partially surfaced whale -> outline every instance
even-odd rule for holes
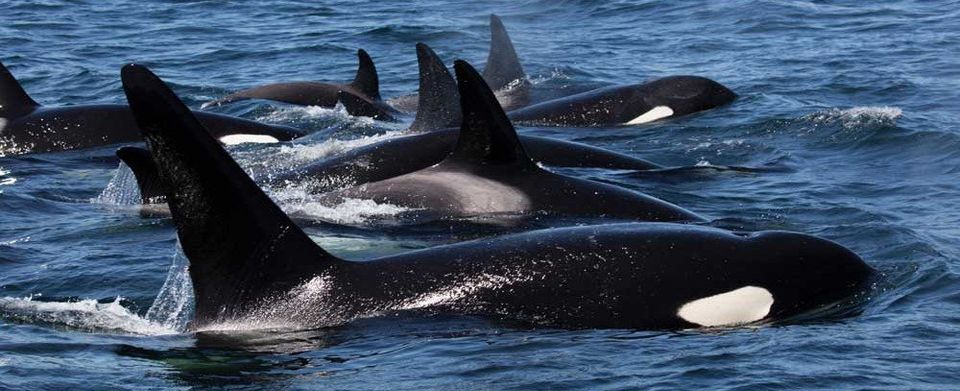
[[[266,325],[281,323],[293,327],[327,326],[398,310],[416,310],[475,315],[564,328],[678,328],[702,326],[730,326],[783,319],[834,304],[863,290],[874,272],[858,256],[836,243],[801,234],[774,231],[740,235],[710,228],[660,223],[604,225],[537,231],[432,248],[362,262],[344,261],[323,250],[290,220],[253,182],[162,82],[142,66],[128,65],[122,71],[125,92],[162,178],[182,248],[189,261],[196,302],[192,329],[215,328],[222,322],[248,322]]]
[[[441,162],[454,150],[461,132],[459,128],[462,116],[456,82],[436,55],[427,45],[420,43],[417,47],[420,70],[421,90],[427,92],[418,96],[420,109],[409,130],[418,134],[393,138],[360,147],[298,167],[270,175],[263,184],[272,187],[294,184],[313,193],[324,193],[366,183],[381,181],[427,168]],[[649,170],[663,167],[646,160],[604,149],[574,142],[522,134],[519,138],[530,159],[540,164],[557,167],[581,167],[632,170]],[[162,202],[163,195],[148,151],[135,147],[123,147],[116,154],[133,170],[139,185],[144,202]]]
[[[389,139],[361,147],[299,167],[270,175],[263,184],[272,187],[294,184],[313,193],[324,193],[367,183],[381,181],[425,169],[439,163],[454,151],[461,133],[460,125],[462,116],[456,82],[436,56],[426,45],[417,44],[421,67],[421,85],[427,93],[419,95],[420,108],[410,131],[440,130]],[[519,136],[522,147],[532,161],[548,166],[563,167],[583,167],[632,170],[645,170],[662,168],[654,163],[627,155],[579,143],[534,136]],[[116,153],[133,171],[139,184],[142,200],[149,202],[162,202],[162,186],[157,183],[156,171],[147,151],[134,147],[124,147]],[[457,102],[448,103],[451,99]]]
[[[348,199],[369,199],[378,203],[399,206],[412,211],[409,215],[419,221],[442,219],[541,214],[584,217],[620,218],[647,221],[690,221],[701,220],[697,215],[669,203],[620,187],[553,173],[539,167],[528,156],[524,146],[493,93],[476,70],[464,61],[457,61],[455,65],[462,121],[456,147],[443,161],[427,168],[392,178],[324,194],[320,199],[321,204],[337,205]]]
[[[112,104],[44,107],[35,102],[26,92],[4,65],[0,63],[0,156],[5,155],[58,151],[129,142],[138,142],[142,139],[128,106]],[[287,141],[306,134],[300,130],[284,126],[265,124],[240,118],[213,113],[195,112],[194,114],[214,137],[227,144],[250,142],[270,142]]]
[[[307,106],[334,107],[338,101],[338,92],[344,91],[368,104],[378,107],[385,115],[377,119],[390,119],[397,111],[386,104],[381,100],[378,75],[374,63],[366,51],[359,49],[357,53],[359,61],[358,67],[354,80],[348,83],[335,83],[311,81],[283,82],[264,85],[236,92],[219,99],[205,103],[203,107],[224,104],[247,99],[259,99],[272,100],[292,104]]]

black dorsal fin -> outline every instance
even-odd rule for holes
[[[526,153],[513,126],[491,90],[477,71],[465,61],[457,60],[454,66],[458,84],[463,119],[457,145],[444,162],[450,162],[489,165],[514,165],[522,169],[536,169],[537,167]]]
[[[122,82],[130,106],[157,167],[183,250],[189,260],[196,301],[194,326],[244,316],[267,300],[279,298],[306,280],[337,266],[341,261],[320,248],[265,194],[206,130],[190,111],[160,79],[143,66],[132,64],[122,68]]]
[[[493,90],[500,90],[516,80],[525,80],[525,75],[513,45],[501,20],[497,15],[491,14],[490,19],[491,36],[490,51],[484,68],[483,75],[484,79]]]
[[[342,90],[338,92],[338,101],[343,104],[348,113],[353,116],[361,116],[370,117],[378,120],[387,121],[395,121],[396,119],[382,107],[353,94]]]
[[[4,65],[0,62],[0,117],[15,118],[25,115],[31,112],[39,106],[26,92],[18,81]]]
[[[358,69],[355,78],[351,84],[354,88],[367,95],[370,99],[380,100],[379,83],[377,71],[374,63],[365,50],[359,49],[357,53],[359,61]]]
[[[411,131],[420,132],[436,130],[453,127],[461,122],[461,112],[456,82],[442,61],[430,47],[422,43],[416,44],[419,68],[419,79],[418,108],[415,119],[410,127]]]
[[[162,184],[155,165],[149,151],[143,148],[126,146],[121,148],[116,151],[116,155],[131,169],[136,179],[143,204],[166,203],[165,189]]]

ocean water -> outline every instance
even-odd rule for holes
[[[145,63],[170,83],[192,108],[235,90],[271,81],[352,79],[357,48],[365,48],[377,62],[384,97],[408,94],[418,87],[414,43],[426,42],[448,63],[459,57],[481,66],[487,55],[489,13],[501,14],[538,97],[546,98],[606,85],[638,82],[675,74],[707,75],[741,95],[732,106],[644,126],[600,128],[518,128],[523,133],[581,141],[684,169],[653,173],[568,169],[559,171],[643,191],[708,216],[714,225],[747,230],[784,229],[824,236],[852,249],[883,274],[860,315],[741,329],[676,331],[519,329],[474,318],[434,316],[366,319],[329,330],[244,327],[199,333],[183,332],[191,307],[190,286],[170,219],[141,217],[129,171],[111,158],[116,145],[82,151],[0,157],[0,389],[550,389],[955,389],[960,387],[960,203],[960,1],[730,1],[726,2],[456,1],[331,1],[316,5],[292,1],[0,1],[0,57],[37,101],[48,106],[123,102],[118,69],[127,62]],[[230,151],[255,176],[395,135],[404,126],[351,117],[341,110],[245,102],[212,110],[259,120],[308,128],[315,132],[294,146],[238,146]],[[317,217],[309,232],[325,247],[346,258],[358,259],[454,242],[472,233],[368,228],[369,219],[403,212],[394,206],[355,202],[322,209],[295,187],[271,192],[287,211]],[[720,166],[741,166],[749,170],[719,170]]]

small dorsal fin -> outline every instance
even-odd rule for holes
[[[465,61],[457,60],[454,66],[458,84],[463,119],[457,145],[444,162],[450,162],[489,165],[514,165],[522,169],[536,169],[537,167],[526,153],[514,128],[491,90],[477,71]]]
[[[15,118],[28,114],[40,106],[27,94],[18,81],[4,65],[0,62],[0,117]]]
[[[132,64],[121,69],[123,88],[137,124],[146,142],[161,179],[182,247],[190,262],[190,272],[195,294],[195,321],[201,325],[225,319],[235,319],[264,304],[264,300],[280,297],[313,276],[333,270],[342,261],[320,248],[267,196],[206,130],[191,112],[159,78],[143,66]]]
[[[490,49],[483,73],[483,77],[493,91],[500,90],[516,80],[525,80],[525,75],[513,45],[501,20],[497,15],[491,14],[490,18],[491,38]]]
[[[383,121],[395,121],[396,119],[386,110],[378,105],[368,101],[347,91],[340,90],[338,93],[338,100],[344,107],[351,116],[360,116],[369,117]]]
[[[456,82],[442,61],[430,47],[422,43],[416,44],[419,68],[419,80],[418,107],[415,119],[409,129],[416,132],[422,132],[454,127],[461,122],[461,112]]]
[[[143,204],[166,203],[165,189],[158,175],[157,169],[148,150],[141,148],[128,146],[120,148],[116,151],[116,155],[129,167],[134,174],[140,191],[141,199]]]
[[[355,88],[365,94],[371,99],[380,100],[379,83],[376,67],[367,52],[360,48],[357,53],[359,61],[358,69],[355,78],[351,84]]]

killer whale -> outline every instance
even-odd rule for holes
[[[392,120],[397,111],[382,101],[379,89],[379,80],[376,68],[373,61],[365,50],[359,49],[357,53],[359,65],[354,80],[348,83],[333,83],[310,81],[288,82],[268,84],[236,92],[219,99],[205,103],[203,107],[225,104],[248,99],[259,99],[272,100],[291,104],[308,106],[335,107],[338,101],[338,92],[343,91],[349,93],[351,97],[361,100],[370,105],[377,106],[384,115],[377,119]]]
[[[710,109],[730,103],[737,97],[731,90],[712,80],[696,76],[671,76],[640,84],[606,87],[534,104],[508,112],[508,117],[516,123],[553,126],[592,126],[637,125],[671,117],[676,117]],[[428,91],[427,99],[421,98],[416,117],[409,129],[413,132],[431,131],[452,126],[459,121],[459,108],[455,83],[441,60],[429,47],[421,43],[417,47],[420,70],[420,91]],[[380,115],[376,106],[345,95],[342,99],[349,114],[376,117]]]
[[[268,176],[263,185],[270,187],[280,187],[295,183],[311,193],[320,194],[367,183],[381,181],[427,168],[440,162],[453,151],[459,136],[459,129],[448,129],[439,131],[392,138],[360,147],[298,167],[293,168]],[[641,171],[663,169],[658,164],[628,155],[580,143],[535,136],[520,135],[520,139],[531,159],[546,166],[592,168]],[[156,171],[147,155],[147,151],[136,147],[122,147],[116,155],[133,170],[145,202],[163,202],[162,191],[144,191],[144,183],[157,183]]]
[[[61,107],[43,107],[30,97],[6,67],[0,62],[0,155],[9,155],[58,151],[129,142],[138,142],[142,139],[128,106],[112,104],[65,106]],[[197,117],[214,137],[227,144],[247,142],[271,142],[286,141],[302,136],[305,132],[290,127],[265,124],[240,118],[213,113],[195,112]]]
[[[833,305],[867,289],[874,271],[854,253],[831,241],[801,234],[778,231],[738,234],[707,227],[662,223],[600,225],[537,231],[425,249],[361,262],[342,260],[325,251],[296,226],[242,170],[163,83],[143,66],[127,65],[122,73],[125,92],[165,187],[179,240],[190,263],[189,271],[196,299],[191,329],[216,328],[218,323],[235,322],[308,328],[338,325],[353,319],[407,310],[473,315],[550,327],[590,328],[675,329],[693,327],[719,327],[778,321]]]
[[[443,161],[427,168],[385,180],[323,194],[319,199],[320,204],[338,205],[348,199],[369,199],[379,203],[403,207],[416,212],[408,213],[415,222],[439,219],[540,214],[585,217],[618,218],[646,221],[702,221],[699,216],[669,203],[635,192],[614,186],[552,173],[539,167],[530,158],[516,132],[493,93],[476,70],[466,62],[458,60],[455,64],[462,120],[456,147]]]
[[[633,125],[643,124],[670,117],[676,117],[710,109],[730,103],[736,98],[735,94],[724,86],[712,80],[697,76],[671,76],[652,81],[648,83],[607,87],[539,103],[509,112],[510,119],[516,122],[538,125],[577,126]]]
[[[418,171],[440,163],[455,149],[462,129],[448,129],[393,138],[357,148],[307,165],[271,175],[263,184],[270,187],[282,186],[292,183],[302,184],[309,191],[316,194],[325,193],[368,183],[381,181]],[[548,166],[569,167],[583,167],[630,170],[646,170],[663,168],[657,164],[627,155],[579,143],[534,136],[519,136],[522,146],[532,160]],[[456,110],[456,114],[446,111],[439,115],[427,115],[428,111],[421,110],[414,123],[420,123],[426,128],[432,128],[443,122],[445,127],[461,121],[460,104],[446,105],[446,99],[460,99],[456,83],[445,67],[436,59],[433,66],[424,67],[432,73],[442,72],[449,83],[440,94],[425,94],[419,97],[424,108],[433,106],[440,110]],[[147,202],[163,202],[156,170],[152,165],[146,151],[127,146],[116,153],[133,170],[141,190],[142,199]],[[435,54],[425,45],[419,44],[418,48],[423,56],[436,58]],[[429,76],[425,80],[441,80],[445,79]]]

